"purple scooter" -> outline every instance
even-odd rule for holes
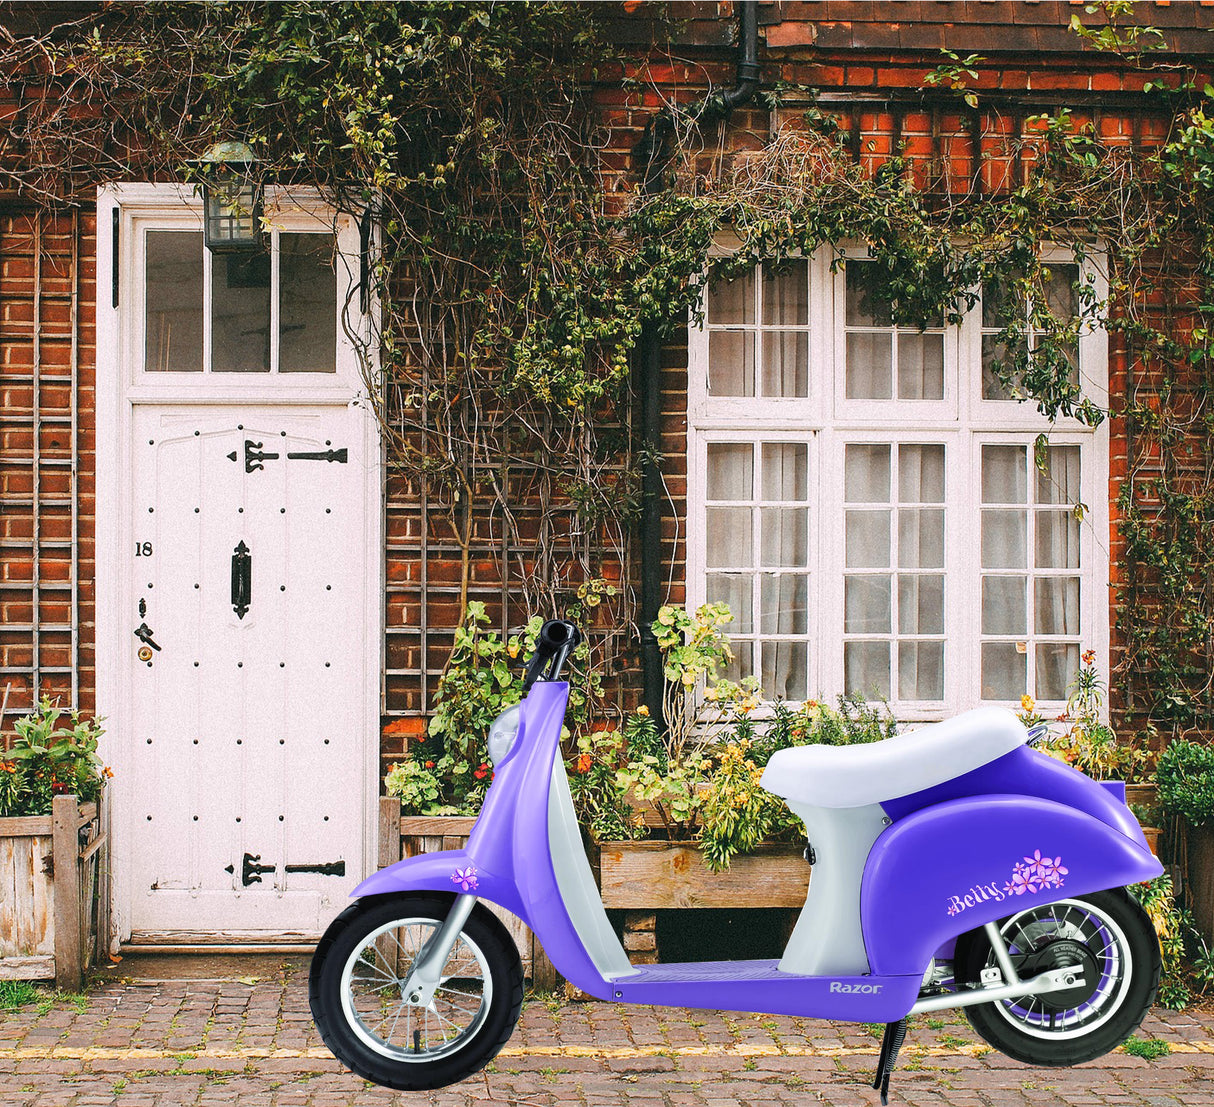
[[[1031,736],[1009,710],[985,707],[886,741],[851,747],[805,746],[775,753],[761,780],[806,823],[812,874],[807,900],[781,959],[632,966],[608,920],[583,849],[558,745],[569,691],[560,671],[582,635],[571,622],[549,621],[526,670],[523,702],[499,715],[488,736],[495,775],[466,848],[407,859],[378,872],[355,889],[356,901],[333,922],[318,945],[310,975],[310,1007],[325,1044],[355,1073],[389,1088],[417,1090],[446,1086],[479,1071],[507,1042],[520,1014],[524,983],[517,949],[503,925],[479,899],[505,907],[532,928],[558,971],[583,991],[608,1001],[782,1014],[887,1024],[875,1078],[884,1103],[909,1014],[963,1006],[976,1031],[995,1048],[1028,1064],[1058,1066],[1090,1061],[1113,1049],[1134,1031],[1155,999],[1161,954],[1153,926],[1125,887],[1162,873],[1118,787],[1103,785],[1029,747]]]

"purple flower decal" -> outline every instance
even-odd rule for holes
[[[1010,881],[1003,887],[1006,893],[1019,895],[1036,892],[1053,887],[1061,887],[1063,883],[1062,877],[1070,872],[1061,862],[1061,856],[1055,857],[1043,856],[1038,848],[1031,856],[1025,856],[1022,862],[1016,863]]]
[[[475,867],[470,865],[463,869],[457,869],[452,876],[453,883],[457,885],[461,891],[465,892],[476,891],[478,884]]]

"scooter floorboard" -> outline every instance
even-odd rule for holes
[[[917,1000],[921,976],[806,976],[780,971],[778,959],[766,960],[690,962],[642,966],[611,981],[611,998],[620,1002],[781,1014],[870,1022],[895,1022],[906,1014]]]

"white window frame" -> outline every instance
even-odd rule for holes
[[[968,311],[960,325],[945,328],[945,401],[849,401],[842,399],[845,367],[844,275],[830,270],[834,257],[864,257],[864,247],[843,244],[818,250],[810,259],[810,333],[831,340],[809,342],[809,397],[795,400],[708,396],[708,331],[692,322],[688,342],[688,406],[687,597],[693,609],[706,600],[705,487],[708,441],[805,441],[810,443],[809,598],[809,696],[831,699],[843,691],[843,447],[850,442],[938,442],[946,445],[944,698],[941,702],[898,701],[896,656],[891,657],[891,709],[900,719],[929,721],[992,702],[1020,710],[1020,702],[981,700],[980,460],[982,443],[1005,442],[1026,445],[1031,460],[1035,436],[1048,433],[1050,444],[1081,446],[1081,491],[1086,510],[1081,526],[1080,612],[1081,650],[1094,649],[1098,671],[1109,673],[1109,423],[1091,429],[1072,417],[1049,422],[1028,402],[981,400],[981,302]],[[1080,375],[1084,394],[1102,406],[1107,406],[1107,331],[1094,323],[1080,337]],[[1078,262],[1102,302],[1108,293],[1099,246]],[[1042,260],[1075,263],[1071,253],[1051,247]],[[1059,714],[1066,702],[1052,699],[1037,704],[1043,715]],[[761,640],[759,611],[754,611],[755,637]],[[1027,649],[1036,638],[1030,626]]]

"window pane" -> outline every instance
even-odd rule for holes
[[[900,509],[898,513],[899,541],[898,565],[907,568],[942,568],[944,564],[944,513],[942,509]]]
[[[1017,400],[1023,398],[1024,393],[1020,385],[1019,375],[1013,373],[1017,350],[999,341],[994,334],[982,335],[982,399],[987,400]],[[1004,384],[1001,376],[1010,377],[1008,385]]]
[[[899,698],[905,700],[943,700],[943,641],[924,642],[901,642],[898,647],[899,681]]]
[[[806,397],[808,393],[808,336],[806,332],[767,332],[762,335],[763,351],[762,386],[764,396],[779,397]]]
[[[807,696],[806,678],[807,658],[807,648],[805,642],[785,641],[762,643],[762,671],[760,683],[767,697],[803,702]]]
[[[1027,633],[1027,602],[1026,577],[987,576],[982,579],[982,633],[996,635],[1023,635]]]
[[[1016,312],[1016,306],[1009,291],[997,282],[983,282],[981,292],[982,327],[1005,329]],[[1022,301],[1018,312],[1023,316],[1025,310]]]
[[[216,372],[268,372],[270,368],[270,302],[271,260],[268,252],[249,255],[214,256],[212,260],[212,370]]]
[[[803,501],[807,499],[808,446],[804,444],[790,443],[763,443],[762,448],[762,498],[766,500],[788,500]]]
[[[808,634],[808,578],[802,575],[776,574],[763,574],[761,580],[761,608],[760,625],[762,634]]]
[[[146,371],[197,372],[203,371],[203,235],[199,232],[149,231],[146,236],[145,309],[145,367]]]
[[[1027,526],[1026,513],[1021,511],[1001,511],[983,510],[982,515],[982,533],[981,544],[983,568],[1027,568]]]
[[[724,602],[728,605],[734,617],[727,629],[729,634],[748,634],[753,632],[752,599],[752,577],[745,574],[717,574],[709,573],[706,578],[706,600],[710,603]]]
[[[886,445],[850,444],[845,447],[845,498],[848,503],[888,503],[890,499],[890,447]]]
[[[899,606],[898,629],[900,634],[943,634],[943,601],[944,577],[937,575],[900,575],[898,579],[898,602]]]
[[[890,566],[890,511],[858,511],[852,510],[845,513],[845,559],[847,567],[866,568],[883,568]]]
[[[1072,505],[1081,501],[1080,474],[1080,450],[1078,446],[1051,446],[1046,449],[1045,468],[1036,470],[1036,495],[1038,503]]]
[[[1026,448],[1022,446],[999,446],[987,445],[982,447],[982,502],[987,503],[1023,503],[1027,501]]]
[[[1036,565],[1040,568],[1078,568],[1080,564],[1080,525],[1073,512],[1052,510],[1036,512]]]
[[[765,272],[763,283],[763,323],[768,325],[799,326],[808,324],[808,269],[806,260],[789,262],[777,273]]]
[[[1035,629],[1038,634],[1079,635],[1080,579],[1076,577],[1045,577],[1034,580]]]
[[[944,368],[943,335],[900,332],[898,338],[898,394],[900,399],[942,399],[944,395]]]
[[[846,642],[844,646],[845,690],[847,694],[858,694],[866,698],[890,698],[890,644],[884,641],[868,642]]]
[[[943,445],[904,444],[899,446],[899,500],[904,503],[943,503],[945,490],[944,464],[945,452]]]
[[[987,700],[1018,701],[1026,691],[1027,672],[1026,668],[1027,654],[1017,649],[1017,642],[983,642],[981,653],[981,698]]]
[[[891,351],[892,335],[888,333],[852,332],[847,335],[846,396],[850,399],[890,399],[892,395]]]
[[[284,232],[279,234],[280,303],[279,372],[336,372],[337,310],[337,286],[334,262],[334,237],[330,234],[311,234]]]
[[[879,302],[875,293],[880,284],[880,271],[874,263],[849,259],[845,264],[846,294],[846,324],[850,326],[870,326],[883,327],[892,325],[889,304]]]
[[[889,575],[847,575],[844,582],[845,602],[845,615],[844,632],[849,634],[858,633],[889,633],[891,629],[891,583]]]
[[[732,508],[710,507],[706,509],[707,551],[707,566],[712,568],[745,567],[753,565],[751,508]]]
[[[748,443],[710,443],[707,447],[707,499],[712,500],[750,500],[754,498],[753,461],[753,447]]]
[[[712,324],[753,324],[755,320],[755,280],[753,270],[745,275],[729,282],[721,281],[714,282],[708,291],[707,302],[707,321]]]
[[[1045,291],[1046,305],[1052,315],[1064,322],[1073,319],[1080,314],[1077,290],[1080,279],[1079,265],[1074,264],[1048,264],[1049,277],[1045,282]]]
[[[709,337],[709,394],[716,396],[753,396],[755,384],[754,359],[754,333],[739,331],[711,331]]]
[[[718,666],[717,672],[720,677],[736,683],[754,673],[753,659],[754,641],[732,641],[733,660],[723,665]]]
[[[1078,669],[1079,659],[1079,646],[1075,643],[1039,643],[1036,648],[1036,697],[1041,700],[1066,700],[1068,687]]]
[[[760,508],[760,516],[762,551],[761,565],[775,567],[802,567],[807,565],[807,510],[802,508],[766,508]]]

